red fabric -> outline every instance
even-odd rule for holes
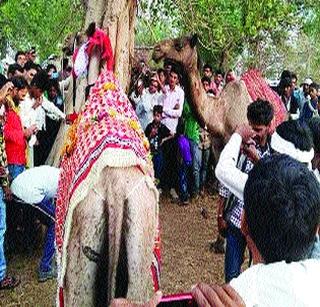
[[[110,40],[108,36],[105,32],[98,28],[97,28],[92,37],[89,38],[89,42],[87,50],[89,57],[91,56],[92,51],[95,46],[99,46],[101,49],[101,59],[106,61],[106,68],[111,71],[113,71],[114,63],[113,53],[111,44]]]
[[[264,99],[268,101],[272,104],[274,111],[274,119],[272,125],[273,130],[286,119],[286,110],[279,96],[272,90],[263,77],[260,71],[252,69],[242,75],[241,79],[245,82],[248,92],[252,100],[254,101],[259,98]]]
[[[66,120],[67,122],[72,124],[78,117],[78,113],[74,112],[73,113],[66,115]]]
[[[4,127],[4,135],[6,151],[8,164],[13,164],[26,165],[26,143],[20,117],[15,111],[9,110],[6,115],[6,121]]]

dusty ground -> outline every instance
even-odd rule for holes
[[[190,290],[191,286],[200,281],[211,282],[223,282],[223,255],[214,254],[209,251],[209,241],[215,237],[216,231],[214,209],[214,200],[213,196],[207,195],[195,201],[195,199],[188,207],[180,207],[174,204],[165,197],[160,200],[160,212],[162,236],[163,266],[162,270],[161,283],[162,289],[164,293],[186,292]],[[40,255],[40,250],[33,257],[22,255],[10,256],[8,260],[9,264],[9,272],[19,276],[21,280],[21,285],[15,290],[0,292],[0,306],[54,306],[55,302],[55,282],[52,281],[41,284],[38,283],[36,274],[38,262]],[[204,218],[201,212],[201,208],[207,209],[208,218]]]

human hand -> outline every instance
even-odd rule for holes
[[[7,82],[0,90],[0,102],[2,102],[7,95],[10,94],[10,93],[14,87],[13,83],[11,82]]]
[[[4,196],[7,201],[11,201],[12,199],[12,193],[9,187],[10,186],[5,186],[4,188],[3,186]]]
[[[244,143],[246,143],[250,142],[253,138],[255,134],[255,133],[251,127],[247,124],[242,124],[238,126],[235,131],[237,133],[241,136]]]
[[[137,304],[133,303],[126,299],[121,298],[117,299],[113,299],[111,302],[110,307],[154,307],[158,305],[161,299],[162,295],[161,291],[157,291],[151,299],[150,301],[143,304]]]
[[[257,150],[254,144],[250,143],[252,144],[245,144],[243,147],[243,151],[246,156],[254,163],[258,162],[260,158],[259,157]]]
[[[29,138],[30,137],[38,131],[38,129],[37,125],[34,124],[32,125],[28,128],[24,130],[24,134],[26,138]]]
[[[227,306],[228,307],[245,307],[245,303],[240,296],[230,285],[226,284],[222,286],[215,285],[211,285],[200,283],[192,290],[192,295],[199,306],[206,306],[223,307]]]

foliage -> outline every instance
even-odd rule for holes
[[[0,7],[0,38],[1,46],[6,46],[7,42],[12,48],[26,50],[32,46],[36,46],[41,59],[45,58],[51,54],[59,52],[59,45],[63,40],[66,34],[81,29],[84,17],[84,13],[81,4],[81,0],[54,0],[50,1],[38,0],[6,0]]]

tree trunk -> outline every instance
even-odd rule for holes
[[[84,0],[86,12],[84,27],[85,30],[91,22],[95,22],[96,26],[104,30],[109,35],[114,55],[114,71],[118,79],[124,90],[128,90],[130,82],[131,64],[134,53],[134,30],[137,2],[136,0]],[[100,67],[98,55],[92,57],[91,63],[89,65],[89,70],[88,77],[77,80],[76,101],[74,111],[79,112],[85,101],[84,96],[85,87],[89,84],[94,83],[98,76]],[[47,164],[57,166],[59,163],[61,149],[63,145],[66,132],[68,127],[62,122],[58,135],[47,160]],[[73,109],[72,91],[72,85],[68,92],[66,99],[66,114],[72,113]]]

